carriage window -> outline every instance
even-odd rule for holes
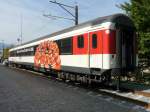
[[[9,53],[10,57],[14,56],[13,55],[13,52],[12,51]]]
[[[84,37],[85,36],[81,35],[79,36],[78,37],[78,48],[83,48],[84,46]]]
[[[60,53],[63,54],[72,54],[72,37],[67,38],[63,39],[62,39],[57,42],[60,49]]]
[[[97,34],[93,34],[92,37],[92,48],[97,48]]]

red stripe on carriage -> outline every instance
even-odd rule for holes
[[[110,30],[104,30],[103,33],[103,54],[115,54],[116,52],[116,31]]]
[[[101,31],[90,32],[89,35],[90,39],[89,40],[90,54],[115,54],[116,52],[116,31],[114,30],[99,30]],[[88,54],[88,33],[84,34],[83,33],[84,42],[84,46],[83,48],[79,48],[78,45],[78,38],[79,34],[78,36],[74,36],[73,39],[73,54],[76,55],[83,55]],[[97,35],[97,46],[96,48],[92,48],[92,35],[95,34]]]

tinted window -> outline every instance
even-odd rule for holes
[[[85,36],[82,35],[78,36],[78,48],[84,48],[84,37]]]
[[[60,54],[72,54],[72,37],[69,37],[69,38],[58,40],[56,41],[60,50]]]
[[[94,34],[92,36],[92,48],[97,48],[97,36],[98,35]]]
[[[18,56],[16,57],[21,56],[34,56],[35,52],[35,49],[37,46],[38,45],[26,48],[20,49],[13,51],[12,52],[12,56]]]
[[[12,57],[16,56],[16,51],[11,51],[10,54],[11,58]]]

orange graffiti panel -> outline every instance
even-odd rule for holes
[[[45,41],[41,43],[36,49],[34,60],[34,63],[35,67],[39,67],[37,68],[41,67],[48,68],[46,69],[50,68],[58,70],[62,69],[61,68],[61,62],[59,54],[59,49],[57,43],[52,41]]]

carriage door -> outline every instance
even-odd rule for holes
[[[90,58],[90,68],[102,68],[102,32],[101,31],[98,31],[94,32],[90,32],[90,37],[89,41],[90,40],[89,45],[90,49],[89,47],[90,51],[90,56],[89,54]]]
[[[120,67],[124,69],[124,70],[131,69],[132,69],[132,66],[133,68],[135,62],[134,53],[134,38],[133,31],[131,30],[123,29],[119,29],[118,32],[118,40],[117,38],[118,42],[117,41],[118,45],[118,48],[117,46],[118,50],[118,54],[117,52],[118,56],[118,60]]]

